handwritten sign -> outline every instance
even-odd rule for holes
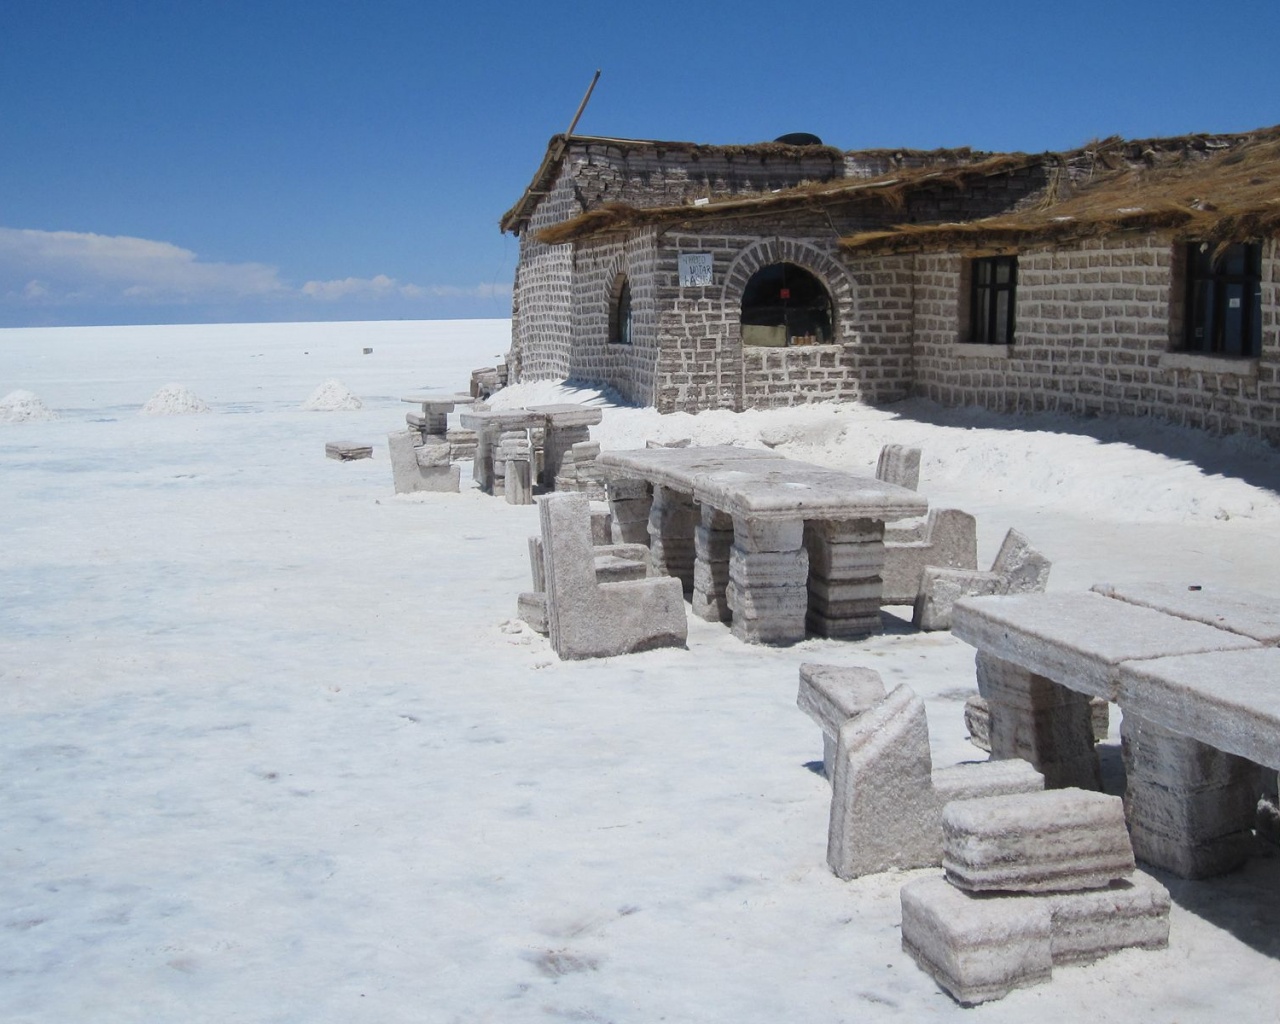
[[[711,253],[680,253],[678,259],[680,287],[705,287],[712,285],[713,267],[713,257]]]

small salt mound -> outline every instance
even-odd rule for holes
[[[309,411],[339,411],[358,410],[362,408],[362,401],[339,381],[330,379],[317,388],[303,404],[302,409]]]
[[[11,392],[0,400],[0,422],[10,423],[47,421],[57,419],[57,414],[46,407],[39,397],[32,392],[20,389]]]
[[[179,384],[168,384],[156,392],[141,409],[139,414],[148,416],[205,413],[210,411],[209,406],[191,391]]]

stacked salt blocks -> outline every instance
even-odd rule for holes
[[[527,434],[523,431],[508,431],[501,435],[494,453],[495,494],[502,491],[508,504],[524,505],[533,504],[532,487],[532,450]],[[498,485],[499,478],[503,482]]]
[[[554,490],[583,493],[592,501],[601,501],[607,498],[604,481],[595,461],[601,450],[600,443],[587,440],[573,443],[560,457],[559,470],[554,479]]]
[[[1144,861],[1170,870],[1182,878],[1205,878],[1235,869],[1254,852],[1254,827],[1258,825],[1259,795],[1263,790],[1262,768],[1249,760],[1220,751],[1133,714],[1126,714],[1121,721],[1122,747],[1127,776],[1125,802],[1133,844]]]
[[[701,505],[700,522],[695,528],[694,539],[695,556],[693,583],[692,608],[695,615],[707,621],[729,622],[732,617],[727,598],[729,579],[729,565],[734,537],[733,521],[731,516],[705,503]]]
[[[871,520],[813,522],[805,526],[803,537],[806,559],[805,591],[807,628],[818,635],[831,638],[853,638],[879,632],[881,628],[880,610],[885,549],[883,542],[884,524]]]
[[[426,441],[422,441],[423,436],[415,428],[406,429],[388,434],[388,440],[395,492],[399,494],[422,491],[445,492],[459,492],[460,468],[450,465],[450,445],[437,436],[428,434]]]
[[[651,563],[656,575],[672,576],[680,579],[685,593],[691,593],[694,587],[695,529],[700,520],[700,512],[690,496],[662,486],[654,486],[648,519],[647,536],[650,546]],[[613,520],[617,522],[618,512],[615,507]]]
[[[616,543],[649,543],[649,519],[653,500],[648,483],[641,480],[609,480],[607,484],[608,499],[612,516],[612,540]]]
[[[476,431],[459,427],[451,427],[446,429],[446,439],[450,447],[450,459],[455,462],[462,461],[470,461],[474,459],[478,442]]]
[[[732,615],[732,633],[742,640],[755,643],[784,643],[804,638],[808,599],[809,557],[803,546],[804,524],[801,520],[773,522],[734,517],[734,540],[730,549],[729,572],[726,600]]]
[[[1136,874],[1120,798],[1073,788],[953,802],[942,811],[944,877],[922,878],[901,889],[903,949],[961,1004],[970,1005],[1004,997],[1012,990],[1050,981],[1053,965],[1086,963],[1126,948],[1161,949],[1168,945],[1170,895],[1151,878]]]

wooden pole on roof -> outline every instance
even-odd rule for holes
[[[576,112],[568,129],[565,134],[566,141],[571,137],[576,126],[585,110],[596,84],[600,78],[601,70],[597,69],[594,74],[593,78]]]

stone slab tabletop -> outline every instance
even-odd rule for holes
[[[926,498],[914,491],[871,478],[784,458],[774,453],[731,446],[660,448],[601,453],[596,463],[618,478],[637,477],[692,495],[694,499],[728,514],[756,520],[775,521],[802,519],[832,521],[870,519],[882,522],[923,515],[929,510]]]
[[[1013,663],[1080,693],[1116,701],[1117,667],[1123,662],[1213,651],[1259,648],[1257,641],[1194,621],[1173,617],[1162,612],[1090,592],[1076,593],[1037,593],[966,598],[955,603],[951,632],[958,638],[991,655]]]
[[[474,402],[475,398],[469,395],[459,394],[403,396],[400,401],[422,406],[425,411],[451,411],[456,405],[468,405]]]
[[[1280,767],[1280,648],[1268,647],[1175,656],[1122,664],[1118,671],[1118,699],[1125,710],[1172,731],[1271,768]]]
[[[541,427],[545,424],[545,416],[522,408],[507,410],[462,410],[459,414],[459,422],[463,428],[479,430],[491,427],[501,430],[514,430]]]
[[[547,426],[552,429],[595,425],[602,422],[602,407],[568,403],[527,406],[528,410],[546,417]]]
[[[1176,617],[1200,622],[1271,645],[1280,645],[1280,599],[1250,591],[1208,585],[1167,583],[1098,584],[1091,589],[1102,595],[1157,610]]]

